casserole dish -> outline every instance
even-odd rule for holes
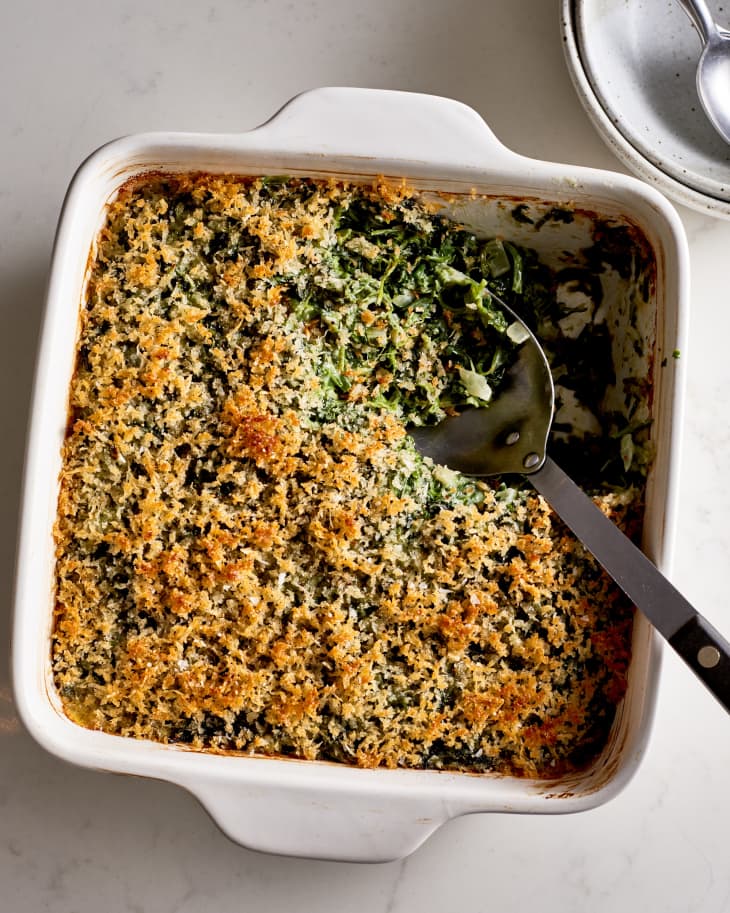
[[[126,180],[145,171],[199,171],[236,174],[335,177],[366,181],[380,175],[403,178],[418,189],[444,192],[447,210],[482,235],[504,234],[548,257],[588,246],[596,218],[616,220],[640,230],[653,252],[657,274],[649,289],[650,312],[640,330],[651,343],[656,366],[684,342],[682,316],[687,300],[687,251],[679,219],[664,198],[636,180],[617,175],[532,161],[504,149],[474,111],[456,102],[426,96],[352,89],[321,89],[295,98],[271,121],[248,134],[225,136],[158,134],[130,137],[103,147],[82,165],[69,190],[57,235],[36,383],[27,461],[19,553],[14,638],[14,680],[19,710],[30,731],[43,746],[63,759],[94,768],[167,780],[192,791],[229,836],[248,847],[280,853],[344,860],[382,861],[407,855],[436,828],[454,815],[487,811],[537,813],[575,812],[605,802],[628,781],[646,744],[653,708],[658,668],[658,646],[647,622],[636,619],[628,688],[604,750],[592,764],[578,773],[549,781],[420,770],[361,769],[328,763],[205,753],[83,729],[64,717],[51,674],[50,639],[52,620],[53,542],[61,448],[67,424],[67,389],[74,366],[78,306],[82,298],[90,250],[110,199]],[[654,371],[653,426],[657,455],[648,485],[644,544],[649,555],[665,570],[670,552],[682,362],[668,358],[666,368]],[[567,206],[576,213],[571,221],[538,217]],[[629,288],[614,289],[617,316]],[[535,218],[515,220],[515,206]]]

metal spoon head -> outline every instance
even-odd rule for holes
[[[730,34],[719,30],[709,40],[700,58],[696,77],[698,94],[705,113],[717,132],[726,142],[730,144]]]
[[[436,426],[412,427],[408,430],[420,453],[449,468],[473,476],[486,476],[507,473],[529,473],[540,469],[545,459],[547,439],[554,410],[554,388],[546,357],[536,338],[520,318],[494,294],[494,299],[512,319],[524,327],[528,337],[519,347],[516,358],[505,375],[504,384],[488,407],[467,409],[459,415],[447,418]]]

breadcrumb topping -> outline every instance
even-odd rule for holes
[[[414,449],[392,391],[408,388],[408,377],[433,376],[442,387],[459,375],[439,355],[396,338],[411,367],[342,367],[335,355],[344,333],[303,308],[313,281],[337,310],[338,283],[329,259],[343,211],[367,204],[386,225],[406,224],[428,234],[439,218],[407,188],[377,184],[372,188],[314,181],[266,181],[204,175],[155,175],[128,184],[111,205],[97,242],[81,323],[58,505],[54,675],[68,717],[84,726],[123,736],[186,744],[196,749],[290,756],[373,767],[442,768],[547,777],[585,764],[603,745],[626,681],[633,610],[593,560],[530,488],[469,480],[426,461]],[[358,331],[377,348],[396,335],[376,290],[356,301]],[[641,493],[632,488],[596,495],[602,510],[621,523],[634,520]],[[362,286],[381,251],[376,237],[354,234],[338,241],[362,265]]]

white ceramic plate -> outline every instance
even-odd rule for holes
[[[716,134],[704,115],[696,92],[695,75],[701,48],[699,37],[676,0],[563,0],[564,47],[571,75],[583,103],[604,139],[631,170],[652,182],[677,201],[703,211],[730,218],[730,147]],[[720,24],[730,23],[730,10],[723,12],[720,1],[708,0]]]

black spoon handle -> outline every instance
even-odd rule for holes
[[[730,644],[672,585],[651,562],[548,456],[541,469],[527,476],[538,491],[632,601],[645,615],[730,713]]]

